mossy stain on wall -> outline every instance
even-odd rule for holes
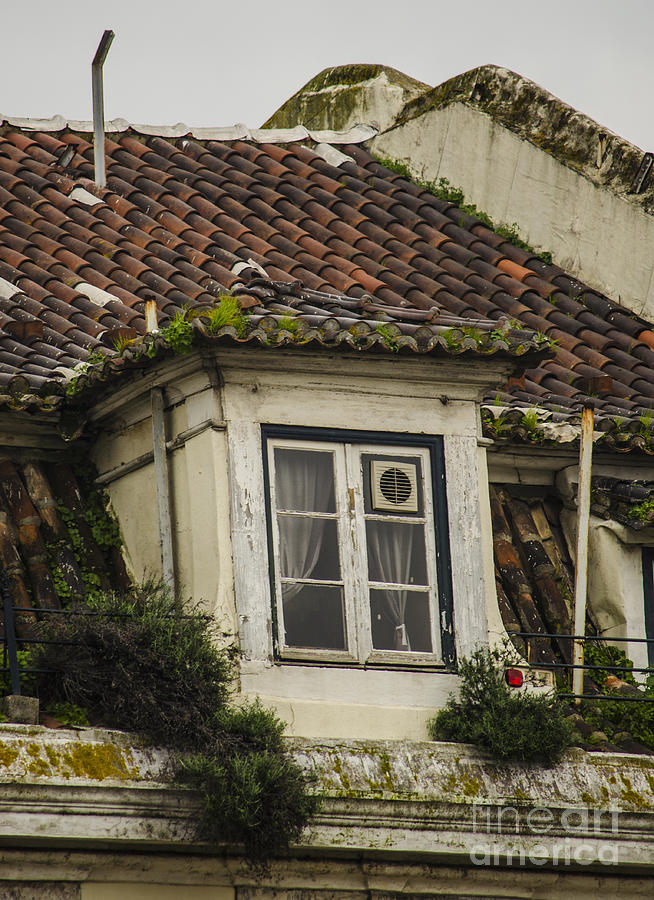
[[[11,746],[0,740],[0,768],[12,766],[19,754],[19,750]]]

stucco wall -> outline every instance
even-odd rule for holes
[[[217,404],[219,400],[211,380],[195,358],[169,367],[167,374],[165,422],[168,445],[169,484],[177,590],[198,602],[216,619],[219,631],[234,635],[237,629],[234,612],[226,438]],[[134,396],[129,392],[110,406],[102,405],[95,414],[101,430],[95,445],[94,460],[119,520],[125,544],[126,559],[133,577],[138,580],[151,575],[160,578],[162,570],[154,466],[152,459],[152,424],[149,390]],[[138,467],[129,472],[129,464],[140,460]],[[154,373],[150,383],[155,384],[159,376]]]

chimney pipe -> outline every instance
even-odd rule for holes
[[[115,35],[112,30],[105,30],[99,44],[92,62],[92,88],[93,110],[95,181],[99,187],[106,187],[105,162],[104,108],[103,85],[103,66],[108,52]]]
[[[155,333],[159,332],[157,318],[158,320],[156,303],[155,298],[151,297],[145,301],[145,308],[146,330],[147,333]]]

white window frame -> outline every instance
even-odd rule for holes
[[[276,655],[280,660],[299,661],[316,661],[354,665],[405,666],[444,666],[452,661],[443,659],[441,630],[444,620],[439,582],[438,542],[447,544],[447,535],[437,535],[434,506],[435,494],[432,482],[432,448],[428,438],[421,444],[404,440],[402,435],[385,436],[370,443],[355,433],[336,439],[322,440],[314,435],[303,437],[299,428],[298,433],[288,437],[264,433],[264,450],[266,458],[267,504],[272,599],[275,612],[274,638]],[[325,516],[338,521],[341,573],[347,643],[347,650],[290,647],[284,643],[282,588],[279,561],[280,536],[278,531],[274,452],[279,447],[332,452],[334,461],[334,489],[336,512]],[[418,523],[424,526],[426,560],[430,619],[432,652],[373,649],[369,589],[382,588],[389,585],[369,582],[366,543],[366,519]],[[419,487],[422,493],[422,513],[397,516],[384,512],[365,511],[363,468],[363,455],[401,460],[420,459]],[[415,585],[401,585],[403,589],[414,591],[419,587]]]

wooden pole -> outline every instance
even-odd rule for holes
[[[587,597],[588,546],[589,532],[591,483],[592,455],[594,428],[594,411],[592,406],[585,404],[582,415],[581,439],[580,443],[577,528],[575,587],[574,606],[574,634],[580,637],[585,635],[586,603]],[[573,664],[584,665],[584,640],[576,639],[574,643]],[[573,671],[573,694],[583,694],[583,669],[576,667]],[[574,703],[579,704],[581,699],[576,699]]]

